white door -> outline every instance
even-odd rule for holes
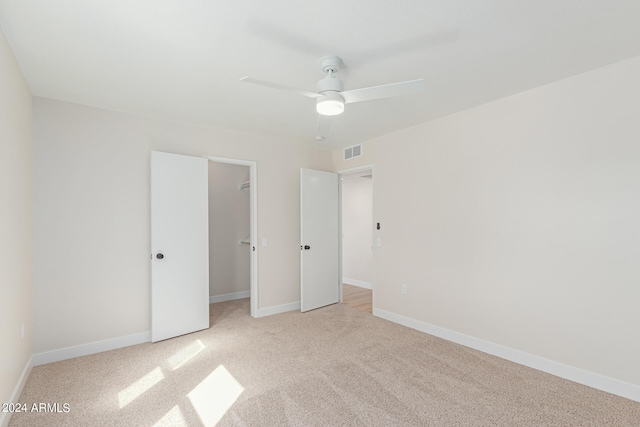
[[[152,259],[151,263],[152,291],[152,342],[158,341],[204,329],[209,327],[209,311],[208,220],[208,159],[151,151],[151,241]]]
[[[340,287],[339,272],[339,186],[338,175],[334,173],[301,168],[301,311],[307,311],[339,302],[339,291]]]

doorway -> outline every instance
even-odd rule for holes
[[[250,298],[250,193],[249,170],[248,166],[209,161],[208,165],[209,247],[209,304],[215,303]]]
[[[210,256],[209,263],[210,272],[209,277],[209,303],[219,302],[250,297],[250,313],[252,317],[257,317],[258,304],[257,251],[257,167],[256,162],[244,160],[211,156],[202,156],[209,160],[209,252]]]
[[[374,262],[373,178],[373,165],[340,172],[341,222],[341,252],[342,302],[358,310],[371,313],[373,304]]]

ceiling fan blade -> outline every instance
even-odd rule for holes
[[[268,82],[255,79],[246,76],[242,78],[241,77],[240,81],[254,84],[280,90],[292,92],[314,99],[323,96],[317,93],[291,87],[275,83]]]
[[[346,103],[351,103],[379,99],[402,96],[420,93],[425,90],[424,79],[417,79],[414,80],[377,86],[352,90],[340,92]]]
[[[316,140],[322,141],[328,136],[332,120],[332,116],[323,115],[318,113],[318,117],[316,133]]]

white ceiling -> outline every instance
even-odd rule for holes
[[[640,0],[273,0],[56,0],[0,0],[0,23],[34,95],[188,122],[330,148],[352,144],[640,54]],[[331,53],[344,59],[347,68],[340,71],[346,90],[425,77],[427,91],[420,95],[347,105],[345,113],[335,118],[326,142],[315,142],[316,113],[313,99],[239,82],[245,75],[314,91],[316,82],[323,77],[318,60]]]

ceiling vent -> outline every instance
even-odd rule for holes
[[[362,148],[361,144],[358,144],[344,149],[344,160],[347,160],[359,157],[361,157],[362,153]]]

